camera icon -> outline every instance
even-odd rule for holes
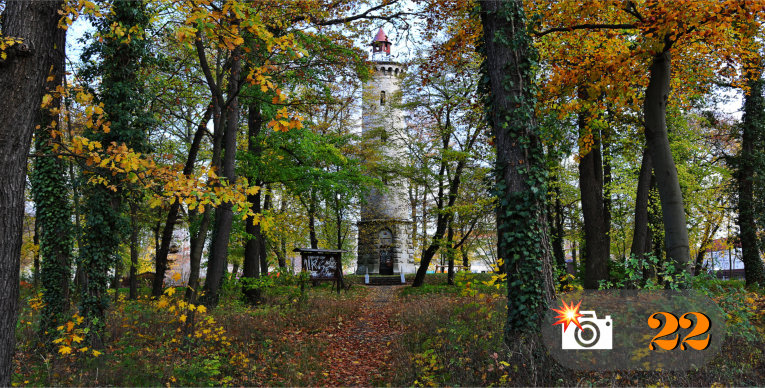
[[[594,311],[581,311],[581,315],[578,320],[581,326],[581,329],[573,324],[572,330],[566,330],[561,324],[562,342],[562,349],[567,350],[586,349],[584,350],[597,349],[612,349],[612,334],[613,326],[611,316],[606,314],[605,318],[598,319]]]

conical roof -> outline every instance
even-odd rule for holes
[[[384,32],[382,28],[380,28],[377,33],[373,41],[374,42],[388,42],[388,40],[387,36]]]

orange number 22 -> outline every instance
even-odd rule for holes
[[[664,318],[664,325],[658,334],[654,336],[649,344],[649,349],[655,350],[654,343],[660,348],[667,350],[673,350],[678,346],[679,334],[676,333],[679,327],[685,329],[693,327],[691,331],[684,337],[680,343],[680,349],[686,350],[690,347],[697,350],[704,350],[709,346],[710,340],[710,333],[708,333],[711,326],[709,318],[705,314],[697,312],[689,312],[682,315],[679,320],[675,315],[665,312],[658,312],[653,314],[648,318],[647,322],[650,328],[655,329],[659,328],[663,322],[656,317],[661,314]],[[670,339],[659,339],[673,334],[676,335]],[[705,334],[706,333],[705,337],[701,339],[690,339]],[[693,321],[687,317],[691,315],[695,317],[695,326]]]

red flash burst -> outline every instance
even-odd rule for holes
[[[581,304],[581,299],[575,307],[572,300],[571,305],[567,305],[565,301],[562,300],[562,304],[561,309],[556,309],[552,308],[550,309],[560,314],[554,318],[559,320],[552,325],[564,324],[564,332],[566,331],[569,324],[573,322],[582,331],[582,327],[577,319],[583,315],[579,313],[579,308]]]

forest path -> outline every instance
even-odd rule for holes
[[[389,344],[401,333],[401,328],[393,325],[391,319],[397,311],[396,292],[404,286],[369,286],[369,294],[361,301],[362,305],[357,316],[349,322],[331,326],[326,333],[326,347],[321,353],[326,368],[316,383],[317,386],[374,386],[390,380],[391,368],[391,352]]]

